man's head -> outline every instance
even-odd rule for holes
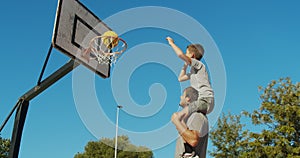
[[[194,58],[198,60],[201,60],[204,54],[204,49],[202,45],[200,44],[191,44],[187,46],[186,55],[192,58]]]
[[[192,87],[187,87],[183,92],[183,93],[180,98],[180,106],[184,107],[187,106],[188,106],[188,104],[197,100],[198,99],[198,95],[199,95],[197,90]]]

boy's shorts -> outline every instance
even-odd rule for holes
[[[194,112],[200,112],[204,114],[205,115],[209,113],[213,110],[214,106],[214,97],[202,97],[204,98],[199,98],[198,100],[191,103],[190,103],[188,107],[189,111],[189,115],[193,113]]]

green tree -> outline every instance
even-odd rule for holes
[[[244,112],[244,115],[248,117],[252,120],[252,124],[258,126],[263,130],[257,132],[242,130],[243,124],[240,123],[240,115],[234,116],[230,115],[219,118],[217,128],[209,134],[215,148],[210,154],[216,157],[252,157],[281,158],[296,157],[300,158],[300,83],[293,84],[290,78],[282,78],[277,81],[273,81],[264,88],[259,87],[262,93],[260,97],[261,101],[261,105],[258,109],[253,111],[252,113]]]
[[[90,141],[85,147],[85,151],[82,153],[77,153],[74,158],[104,158],[113,157],[114,155],[114,139],[104,138],[103,138],[98,141]],[[152,158],[153,156],[153,152],[149,149],[146,147],[140,146],[136,146],[132,144],[131,143],[128,137],[129,136],[118,136],[118,152],[117,157],[120,158]]]
[[[7,158],[9,153],[10,141],[9,139],[3,139],[0,135],[0,158]]]
[[[214,147],[215,147],[213,151],[209,151],[210,155],[216,158],[225,158],[223,157],[230,158],[237,157],[242,154],[246,150],[246,146],[245,141],[247,139],[248,131],[243,131],[243,127],[246,125],[240,123],[241,115],[231,115],[230,113],[226,116],[223,112],[222,118],[219,118],[217,123],[217,127],[215,130],[211,131],[209,136],[211,140]]]
[[[246,112],[245,114],[251,118],[254,125],[267,126],[261,133],[257,133],[251,132],[250,134],[251,138],[253,138],[249,146],[251,150],[249,153],[250,156],[257,152],[259,152],[268,157],[284,157],[282,158],[291,157],[300,157],[300,83],[293,84],[290,78],[283,78],[278,81],[273,81],[265,88],[260,87],[260,90],[264,93],[260,96],[262,103],[259,109],[254,111],[252,114]]]

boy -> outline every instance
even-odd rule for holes
[[[173,49],[177,56],[185,62],[183,67],[180,73],[178,78],[179,82],[190,80],[190,82],[191,86],[197,90],[199,94],[197,101],[190,103],[189,106],[183,108],[183,110],[177,113],[178,115],[181,119],[185,118],[194,112],[200,112],[204,114],[204,115],[208,114],[213,110],[214,106],[214,93],[212,88],[210,84],[208,73],[207,73],[205,65],[200,61],[204,54],[204,50],[202,46],[199,44],[192,44],[188,46],[187,47],[185,55],[180,48],[175,44],[173,39],[170,37],[168,37],[166,38],[169,44]],[[188,66],[192,67],[191,68],[189,73],[186,72]]]

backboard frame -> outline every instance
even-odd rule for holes
[[[58,0],[58,3],[55,22],[52,39],[52,43],[53,47],[57,49],[66,55],[82,64],[100,76],[104,78],[110,77],[110,64],[105,63],[101,64],[94,60],[87,61],[86,59],[81,56],[83,49],[87,48],[89,41],[95,36],[99,36],[108,31],[113,30],[110,28],[90,10],[85,6],[78,0]]]

